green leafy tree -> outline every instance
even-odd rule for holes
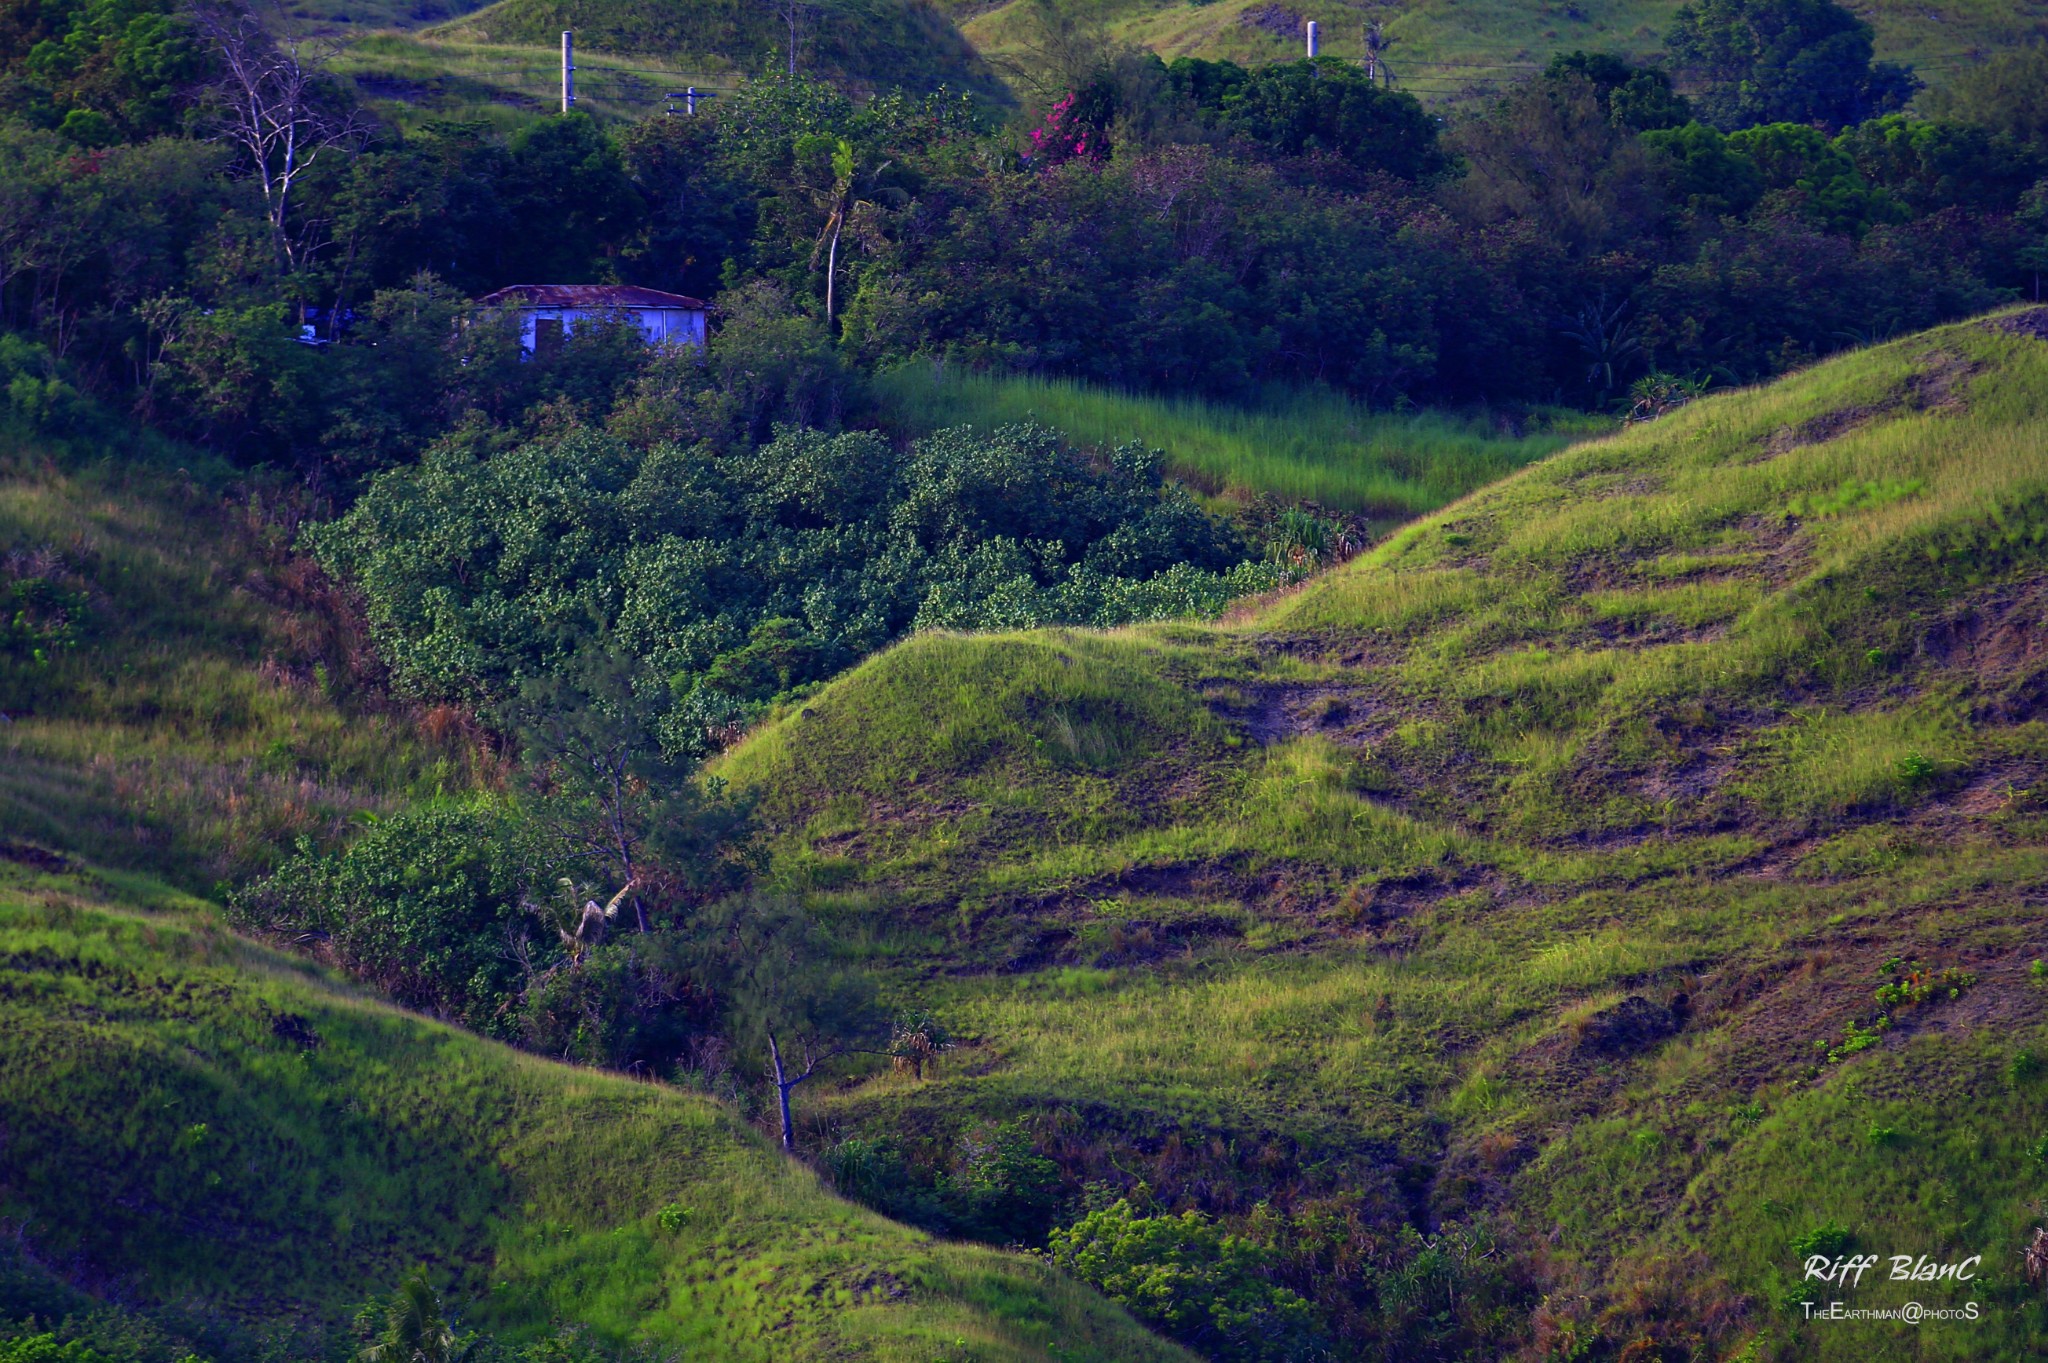
[[[1522,83],[1458,131],[1455,142],[1468,164],[1468,174],[1456,188],[1454,200],[1470,218],[1486,223],[1523,222],[1578,260],[1592,259],[1640,236],[1662,213],[1639,139],[1613,121],[1602,100],[1600,85],[1584,75],[1570,72]]]
[[[1696,98],[1709,121],[1727,130],[1774,122],[1810,123],[1834,130],[1901,108],[1920,86],[1908,67],[1874,62],[1871,26],[1832,0],[1696,0],[1677,11],[1667,42],[1675,65],[1701,87]]]
[[[1616,54],[1575,52],[1553,56],[1543,75],[1554,82],[1576,77],[1590,83],[1603,110],[1616,126],[1639,132],[1678,128],[1692,120],[1691,104],[1675,92],[1668,74],[1653,67],[1638,67]]]
[[[1727,135],[1706,124],[1692,120],[1681,127],[1644,132],[1640,140],[1650,159],[1650,172],[1657,177],[1670,204],[1708,220],[1749,211],[1764,194],[1764,176],[1753,159],[1730,147]]]
[[[1962,122],[1921,120],[1894,113],[1847,129],[1833,144],[1868,182],[1892,196],[1917,215],[1952,207],[1994,212],[2011,212],[2034,182],[2048,172],[2048,145],[2031,151],[2014,137]]]
[[[1753,163],[1767,193],[1779,204],[1835,233],[1859,236],[1875,224],[1902,221],[1908,216],[1905,208],[1882,189],[1866,180],[1842,146],[1814,127],[1796,123],[1774,123],[1744,129],[1728,136],[1727,149]]]
[[[159,0],[94,0],[68,5],[36,4],[13,0],[0,7],[0,72],[11,73],[24,85],[17,97],[32,122],[55,128],[72,143],[94,148],[178,131],[193,87],[209,74],[209,57],[190,26],[179,21],[179,7]]]
[[[1144,1320],[1209,1357],[1231,1363],[1297,1363],[1334,1356],[1312,1307],[1295,1292],[1272,1282],[1277,1265],[1257,1244],[1231,1234],[1201,1212],[1151,1216],[1141,1215],[1124,1199],[1050,1235],[1047,1254],[1057,1266],[1104,1292]]]
[[[1214,91],[1216,124],[1286,156],[1327,153],[1362,169],[1420,182],[1443,174],[1455,165],[1438,143],[1438,123],[1412,95],[1383,88],[1347,62],[1305,61],[1260,66],[1239,79],[1182,68],[1181,84],[1198,100]]]
[[[722,786],[708,794],[694,782],[691,762],[666,755],[658,735],[668,704],[665,682],[614,652],[592,644],[555,671],[526,681],[510,711],[520,736],[530,788],[530,808],[538,826],[553,837],[561,863],[597,867],[611,893],[609,906],[599,911],[606,922],[623,912],[641,935],[655,926],[658,905],[673,909],[687,896],[723,889],[739,869],[727,854],[744,830],[744,811],[722,797]],[[579,943],[602,936],[603,925],[586,923],[597,902],[591,899],[581,911],[575,934]]]
[[[507,142],[509,162],[496,188],[502,212],[512,233],[501,249],[499,269],[507,275],[497,283],[548,281],[604,282],[615,277],[610,261],[641,232],[646,203],[630,179],[616,142],[589,115],[578,112],[524,123]]]
[[[1930,114],[1941,119],[1967,123],[2006,135],[2038,153],[2048,151],[2048,43],[2038,41],[1988,54],[1983,61],[1963,68],[1940,87],[1927,91],[1920,101]]]

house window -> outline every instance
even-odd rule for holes
[[[557,317],[536,317],[534,323],[534,353],[537,358],[548,358],[558,353],[562,345],[563,327],[561,319]]]

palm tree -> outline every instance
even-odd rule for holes
[[[816,195],[819,206],[827,212],[827,218],[814,250],[810,268],[817,268],[821,254],[825,256],[826,278],[826,327],[829,334],[835,312],[836,292],[836,262],[840,239],[849,217],[862,205],[874,201],[863,196],[862,191],[898,202],[903,196],[900,190],[878,188],[878,181],[894,162],[884,161],[865,172],[860,169],[855,150],[849,141],[839,138],[831,156],[833,179],[830,189]]]
[[[1610,310],[1603,290],[1596,300],[1581,307],[1575,315],[1562,319],[1560,334],[1577,343],[1588,361],[1587,382],[1596,389],[1596,406],[1604,406],[1609,394],[1626,380],[1628,370],[1644,358],[1643,348],[1632,319],[1627,318],[1628,299]]]
[[[423,1267],[414,1269],[401,1282],[386,1305],[383,1328],[375,1342],[365,1346],[357,1354],[358,1363],[461,1363],[475,1351],[479,1338],[473,1333],[458,1336],[445,1316],[442,1301],[429,1282]]]

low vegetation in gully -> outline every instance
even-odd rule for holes
[[[2048,1330],[2048,53],[2030,8],[1845,9],[1826,0],[1396,7],[881,0],[740,4],[0,0],[0,1363],[612,1363],[703,1360],[1685,1363],[2032,1359]]]

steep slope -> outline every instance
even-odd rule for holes
[[[1479,1329],[1497,1347],[1637,1348],[1626,1356],[1864,1357],[1893,1325],[1804,1326],[1803,1301],[1980,1308],[1968,1328],[1929,1325],[1899,1357],[2025,1358],[2048,1324],[2020,1257],[2041,1224],[2048,1093],[2048,723],[2048,309],[1923,333],[1561,453],[1418,523],[1359,560],[1226,626],[914,639],[858,669],[728,754],[719,772],[757,795],[780,840],[777,867],[905,997],[939,1010],[973,1042],[932,1082],[882,1075],[806,1110],[814,1143],[856,1134],[930,1146],[992,1119],[1026,1120],[1069,1173],[1223,1213],[1336,1207],[1377,1244],[1402,1227],[1488,1226],[1513,1267],[1512,1309]],[[1984,1259],[1970,1288],[1867,1280],[1850,1294],[1801,1280],[1802,1256],[1816,1250]],[[1345,1297],[1402,1340],[1414,1289],[1363,1267]]]
[[[193,452],[126,450],[123,460],[100,459],[89,441],[80,460],[58,462],[48,442],[0,435],[0,832],[121,868],[146,869],[194,890],[266,867],[300,835],[328,839],[358,816],[424,797],[490,788],[503,779],[499,760],[479,728],[455,710],[425,711],[384,698],[368,643],[330,581],[289,546],[298,511],[288,500],[236,485],[225,471],[177,467]]]

